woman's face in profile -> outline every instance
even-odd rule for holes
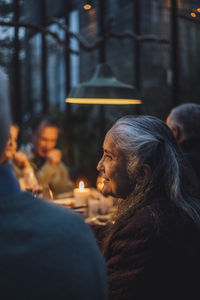
[[[126,161],[125,157],[123,153],[115,142],[114,138],[110,135],[107,135],[104,142],[103,149],[104,152],[102,158],[98,164],[97,169],[100,173],[103,179],[103,186],[101,192],[106,196],[110,195],[116,197],[122,198],[126,198],[130,194],[131,190],[131,186],[129,178],[127,173],[126,166]]]
[[[11,158],[16,151],[17,147],[17,142],[19,130],[17,126],[11,125],[10,128],[10,134],[9,139],[6,146],[5,151],[5,158],[7,159]]]

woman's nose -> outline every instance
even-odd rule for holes
[[[103,170],[103,168],[102,159],[101,159],[98,164],[97,167],[97,171],[99,172]]]

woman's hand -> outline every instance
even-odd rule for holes
[[[30,164],[26,156],[23,152],[19,152],[19,151],[15,153],[14,153],[13,157],[13,161],[18,167],[22,169],[26,168],[30,166]]]

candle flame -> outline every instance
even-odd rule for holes
[[[84,183],[85,182],[81,181],[79,183],[79,190],[82,190],[80,191],[84,190]]]

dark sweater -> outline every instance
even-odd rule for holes
[[[200,182],[200,139],[198,139],[192,138],[194,139],[190,139],[183,141],[180,145],[180,146],[185,157],[190,164],[194,171],[198,179],[198,182]]]
[[[5,194],[5,190],[1,193],[0,187],[0,298],[3,300],[27,300],[94,299],[106,299],[106,281],[104,261],[99,251],[96,243],[89,229],[80,216],[61,206],[53,204],[44,200],[38,199],[27,193],[21,193],[20,191],[12,189]]]
[[[130,299],[137,300],[196,300],[200,298],[199,286],[200,274],[200,233],[189,219],[185,215],[180,213],[176,208],[161,204],[160,200],[140,209],[135,214],[116,223],[111,234],[107,241],[104,251],[108,269],[108,279],[109,299],[117,300],[122,299],[126,300]]]

